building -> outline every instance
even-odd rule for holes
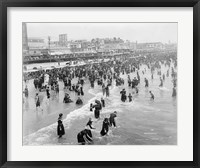
[[[164,46],[166,50],[177,50],[177,43],[167,43],[169,44],[165,44],[165,46]]]
[[[45,39],[35,37],[32,37],[28,38],[28,45],[29,49],[39,49],[46,48],[46,46],[44,40]]]
[[[50,48],[52,48],[60,46],[59,43],[59,41],[50,41]]]
[[[146,50],[151,49],[163,49],[164,47],[164,45],[160,42],[153,42],[149,43],[137,43],[137,47],[136,45],[137,49],[142,49]]]
[[[70,46],[69,44],[70,48],[69,46],[71,52],[78,52],[83,51],[82,46],[81,48],[81,43],[77,42],[70,42]]]
[[[47,48],[47,47],[44,41],[44,39],[35,37],[32,37],[28,38],[28,43],[29,53],[28,51],[29,55],[33,56],[38,55],[42,55],[45,50],[46,52]]]
[[[121,38],[117,37],[119,38],[113,37],[115,38],[105,38],[104,41],[105,44],[117,44],[124,43],[124,42]]]
[[[67,44],[67,40],[68,42],[67,38],[67,34],[60,34],[59,37],[59,45],[62,46],[66,46]]]

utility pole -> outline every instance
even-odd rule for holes
[[[50,62],[51,62],[51,58],[50,49],[50,45],[51,37],[49,35],[48,38],[49,51]]]

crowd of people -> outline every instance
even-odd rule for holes
[[[133,102],[133,94],[139,94],[139,86],[141,86],[141,75],[144,75],[148,69],[151,73],[151,79],[153,80],[156,72],[160,79],[160,83],[158,87],[163,87],[165,79],[169,77],[171,71],[171,76],[173,87],[172,93],[172,97],[176,97],[177,77],[176,66],[177,68],[177,56],[175,51],[170,53],[161,53],[151,54],[144,56],[136,57],[132,57],[122,56],[117,58],[113,58],[106,62],[102,62],[93,64],[88,64],[80,66],[59,68],[55,68],[51,70],[33,72],[24,74],[24,81],[27,82],[27,80],[33,79],[34,86],[36,90],[35,101],[36,106],[36,110],[41,109],[40,104],[41,104],[39,96],[40,92],[46,92],[47,99],[50,101],[51,93],[59,94],[59,82],[63,82],[65,93],[63,100],[63,103],[74,103],[78,106],[83,105],[84,93],[84,85],[86,81],[89,81],[91,88],[95,88],[96,84],[102,88],[102,96],[100,100],[96,99],[95,102],[90,104],[89,110],[94,112],[94,118],[98,122],[101,116],[100,114],[104,107],[106,107],[106,103],[105,98],[110,96],[110,87],[114,85],[117,87],[120,86],[124,87],[120,92],[122,102]],[[84,129],[78,133],[77,140],[79,144],[92,144],[93,142],[92,130],[95,129],[92,124],[93,123],[92,118],[90,118]],[[100,131],[100,135],[103,136],[108,135],[109,128],[113,126],[116,127],[116,123],[115,119],[117,116],[117,112],[110,112],[110,117],[103,118],[102,127]],[[65,129],[62,120],[63,115],[61,112],[58,119],[57,134],[60,139],[65,133]],[[125,79],[120,75],[126,75],[128,87],[135,91],[129,94],[125,89]],[[72,100],[68,92],[74,92],[77,96],[77,100]],[[152,102],[156,98],[151,90],[149,92],[149,98]],[[148,88],[150,79],[144,78],[144,87]],[[28,89],[26,85],[24,92],[25,97],[28,98]],[[165,66],[168,69],[166,73],[163,73],[161,66]],[[141,73],[140,68],[143,65],[147,65],[147,69],[145,68]],[[130,74],[134,73],[136,76],[132,80]],[[76,83],[72,83],[72,79],[78,79]]]

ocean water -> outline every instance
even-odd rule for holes
[[[115,81],[110,88],[110,97],[104,97],[105,101],[105,108],[102,108],[100,120],[96,120],[94,117],[94,113],[89,110],[90,103],[94,103],[95,99],[100,99],[103,95],[101,90],[101,86],[99,86],[95,83],[94,89],[90,88],[90,85],[88,81],[84,84],[84,96],[82,97],[84,104],[81,106],[76,106],[74,102],[69,104],[62,103],[64,95],[63,84],[60,82],[60,91],[59,96],[54,96],[51,92],[51,99],[49,103],[46,99],[46,93],[39,93],[42,100],[41,107],[42,105],[43,110],[36,111],[34,102],[35,90],[33,87],[33,81],[29,81],[28,86],[30,94],[28,99],[25,100],[23,114],[23,145],[76,145],[77,141],[76,137],[79,132],[84,129],[89,117],[91,117],[93,121],[93,125],[96,129],[92,131],[94,141],[93,145],[177,145],[177,98],[172,98],[172,89],[173,87],[171,75],[165,78],[164,85],[162,88],[159,87],[160,81],[156,71],[154,74],[154,78],[152,81],[150,70],[144,65],[142,65],[139,71],[140,77],[140,83],[138,86],[139,92],[138,96],[134,93],[134,89],[128,87],[126,74],[121,76],[125,81],[124,86],[115,86]],[[116,120],[117,128],[110,128],[108,135],[101,137],[100,134],[104,117],[109,117],[110,113],[116,111],[117,111],[117,115]],[[57,136],[57,122],[58,114],[62,112],[64,114],[63,122],[65,129],[65,134],[60,140]],[[133,102],[121,102],[120,97],[121,99],[120,91],[125,87],[127,94],[132,93],[133,95]],[[149,88],[145,88],[144,78],[146,77],[149,81]],[[154,101],[150,100],[149,90],[151,90],[155,97]],[[167,72],[169,68],[162,65],[162,74]],[[75,101],[77,97],[73,92],[70,92],[70,97]],[[136,77],[136,73],[131,73],[130,78]],[[77,79],[73,79],[72,83],[76,82]],[[142,73],[146,68],[146,71],[143,75]],[[171,73],[171,67],[170,69],[170,75]]]

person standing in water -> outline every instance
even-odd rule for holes
[[[149,83],[147,79],[145,77],[145,87],[148,87],[149,85]]]
[[[78,98],[76,102],[76,105],[82,105],[83,103],[82,99],[79,97]]]
[[[109,130],[109,122],[108,118],[105,118],[102,125],[102,129],[100,133],[101,135],[102,136],[107,135],[107,134]]]
[[[49,102],[50,96],[50,91],[48,86],[46,89],[46,93],[48,102]]]
[[[121,97],[121,101],[124,102],[126,101],[126,97],[127,98],[125,89],[124,88],[121,92],[120,90]]]
[[[59,94],[59,84],[57,82],[56,86],[55,91],[56,89],[56,95]]]
[[[84,95],[83,88],[83,86],[80,87],[80,92],[82,96]]]
[[[24,92],[26,98],[28,98],[28,89],[26,85]]]
[[[162,83],[160,83],[159,87],[163,87],[163,80],[160,76],[160,82]]]
[[[94,113],[94,117],[97,119],[101,118],[100,117],[100,110],[102,109],[101,102],[99,100],[95,100],[95,105],[93,105],[93,108],[95,108]]]
[[[129,102],[133,101],[132,100],[132,96],[131,93],[129,93],[128,98],[129,98]]]
[[[151,97],[149,98],[152,100],[154,100],[154,95],[150,90],[149,92]]]
[[[105,101],[102,96],[101,101],[102,107],[105,107]]]
[[[91,102],[90,107],[90,111],[93,111],[93,104]]]
[[[43,112],[43,110],[40,106],[40,99],[38,93],[36,93],[35,100],[36,106],[36,110],[37,112],[39,107]]]
[[[83,145],[88,144],[94,143],[93,142],[92,133],[90,129],[86,128],[85,129],[78,133],[77,138],[78,143]]]
[[[176,97],[176,88],[174,87],[173,86],[172,97]]]
[[[151,75],[151,79],[153,80],[154,79],[153,72]]]
[[[115,116],[116,118],[117,116],[117,112],[115,110],[114,112],[110,114],[109,123],[110,123],[110,127],[112,127],[112,124],[115,128],[116,126]]]
[[[93,122],[91,118],[89,118],[89,120],[86,125],[87,126],[91,127],[89,128],[92,129],[97,129],[93,127],[92,126],[92,122]]]
[[[139,91],[138,87],[135,87],[136,94],[140,93],[139,92]]]
[[[102,87],[103,97],[105,95],[106,89],[105,84],[103,82]]]
[[[57,134],[59,137],[60,138],[65,134],[64,125],[63,127],[62,118],[63,114],[61,113],[60,112],[58,119],[57,133]]]
[[[109,97],[109,86],[108,84],[105,88],[106,93],[106,97]]]
[[[165,82],[165,74],[163,74],[163,79]]]

